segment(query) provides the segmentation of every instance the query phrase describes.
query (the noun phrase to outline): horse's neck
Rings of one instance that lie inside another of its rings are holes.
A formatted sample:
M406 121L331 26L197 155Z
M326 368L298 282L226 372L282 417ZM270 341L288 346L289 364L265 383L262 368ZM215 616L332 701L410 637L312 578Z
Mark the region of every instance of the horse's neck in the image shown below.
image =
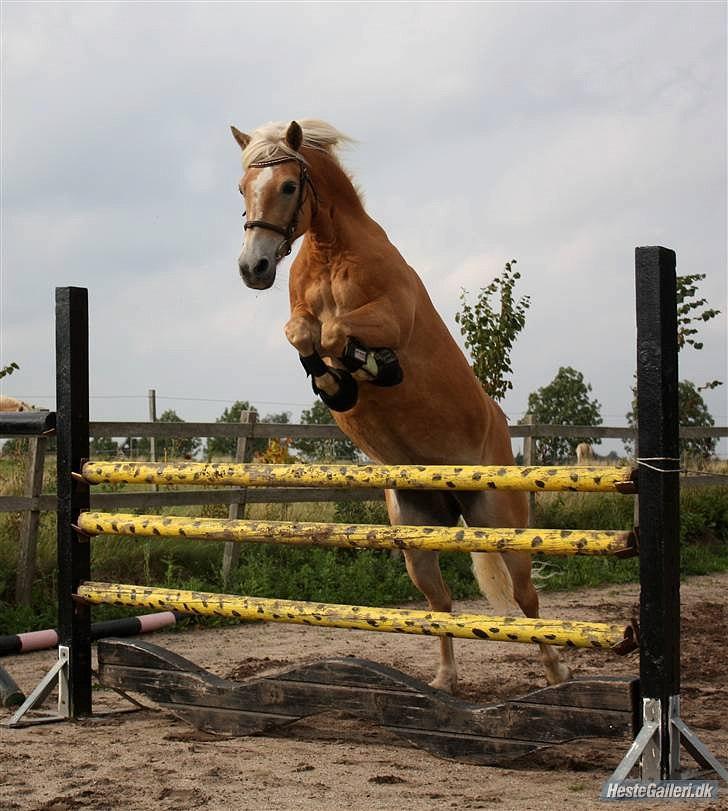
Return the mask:
M327 156L315 154L307 155L312 171L312 178L318 199L318 210L304 241L310 260L329 265L336 254L357 252L372 239L372 231L379 231L385 240L386 235L365 211L360 198L351 181L339 164Z

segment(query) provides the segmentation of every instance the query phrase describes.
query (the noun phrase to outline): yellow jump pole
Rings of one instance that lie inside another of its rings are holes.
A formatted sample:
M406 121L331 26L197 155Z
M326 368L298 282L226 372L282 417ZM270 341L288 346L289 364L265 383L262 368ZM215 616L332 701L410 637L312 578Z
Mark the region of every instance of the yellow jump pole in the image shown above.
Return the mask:
M303 522L257 521L88 512L79 515L79 530L88 535L104 534L137 537L183 538L213 541L232 541L240 543L280 543L303 546L309 545L363 549L411 549L477 552L521 551L563 556L582 555L611 555L628 556L636 553L633 533L620 531L563 530L553 529L507 529L418 526L355 525Z
M270 599L99 582L86 582L79 585L76 596L81 602L173 610L189 614L232 618L244 621L263 621L433 636L529 643L542 643L558 646L605 649L620 645L620 653L635 640L632 627L614 624L458 614L420 610L390 609Z
M82 476L89 484L124 483L181 485L229 485L243 487L296 487L381 488L479 491L486 490L619 492L635 492L632 476L633 470L628 467L417 466L347 465L277 465L185 462L181 463L105 462L90 461L83 465Z

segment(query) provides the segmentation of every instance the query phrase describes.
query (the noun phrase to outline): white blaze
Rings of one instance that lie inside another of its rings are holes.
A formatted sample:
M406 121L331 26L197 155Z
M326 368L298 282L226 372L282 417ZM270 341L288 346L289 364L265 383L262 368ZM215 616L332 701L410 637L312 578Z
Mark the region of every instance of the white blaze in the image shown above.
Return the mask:
M256 215L256 219L261 206L261 200L264 188L273 176L273 167L264 167L251 183L252 193L251 206Z

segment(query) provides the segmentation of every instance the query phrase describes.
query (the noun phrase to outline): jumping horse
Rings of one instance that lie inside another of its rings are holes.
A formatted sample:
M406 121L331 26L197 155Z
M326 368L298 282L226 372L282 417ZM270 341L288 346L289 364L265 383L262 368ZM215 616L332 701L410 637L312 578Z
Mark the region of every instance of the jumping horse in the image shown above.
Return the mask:
M330 408L339 427L365 454L381 464L459 464L512 465L514 461L505 415L485 391L433 305L420 277L406 262L381 228L366 212L360 196L338 159L337 148L352 140L327 123L314 119L264 125L248 135L232 126L233 136L243 151L243 176L239 186L246 208L243 249L239 257L239 272L246 286L261 291L273 285L278 264L301 236L304 240L289 272L290 318L285 327L286 338L297 351L316 392ZM385 497L392 524L423 525L455 525L461 516L471 526L525 527L529 518L526 494L515 492L446 493L389 489ZM480 588L496 613L509 616L520 609L527 617L538 617L539 599L531 577L531 557L525 552L473 553L473 569ZM434 611L451 611L452 599L440 571L437 552L405 551L407 572ZM452 639L440 639L440 662L432 686L454 693L458 681ZM570 672L552 647L540 645L548 683L555 684L570 678Z

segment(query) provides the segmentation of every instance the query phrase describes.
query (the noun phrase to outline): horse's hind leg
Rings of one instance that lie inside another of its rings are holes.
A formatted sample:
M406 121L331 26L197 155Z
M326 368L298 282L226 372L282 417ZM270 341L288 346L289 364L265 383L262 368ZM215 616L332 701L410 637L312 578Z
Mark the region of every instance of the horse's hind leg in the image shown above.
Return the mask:
M473 569L481 590L488 599L493 609L499 613L512 615L519 607L526 617L535 618L539 617L539 601L537 591L532 581L532 558L527 552L504 552L500 553L472 553ZM496 527L522 527L527 525L527 505L524 493L492 492L488 493L459 493L457 497L462 509L462 514L469 526ZM561 660L555 647L540 643L539 648L549 684L558 684L571 678L570 670Z
M459 513L451 497L446 493L386 490L385 495L391 524L452 526L456 523ZM450 592L441 575L438 552L407 549L404 553L407 571L414 584L423 594L432 610L450 612L452 607ZM430 682L431 686L451 692L455 691L457 684L457 675L452 638L441 637L439 641L440 649L440 660L435 678Z

